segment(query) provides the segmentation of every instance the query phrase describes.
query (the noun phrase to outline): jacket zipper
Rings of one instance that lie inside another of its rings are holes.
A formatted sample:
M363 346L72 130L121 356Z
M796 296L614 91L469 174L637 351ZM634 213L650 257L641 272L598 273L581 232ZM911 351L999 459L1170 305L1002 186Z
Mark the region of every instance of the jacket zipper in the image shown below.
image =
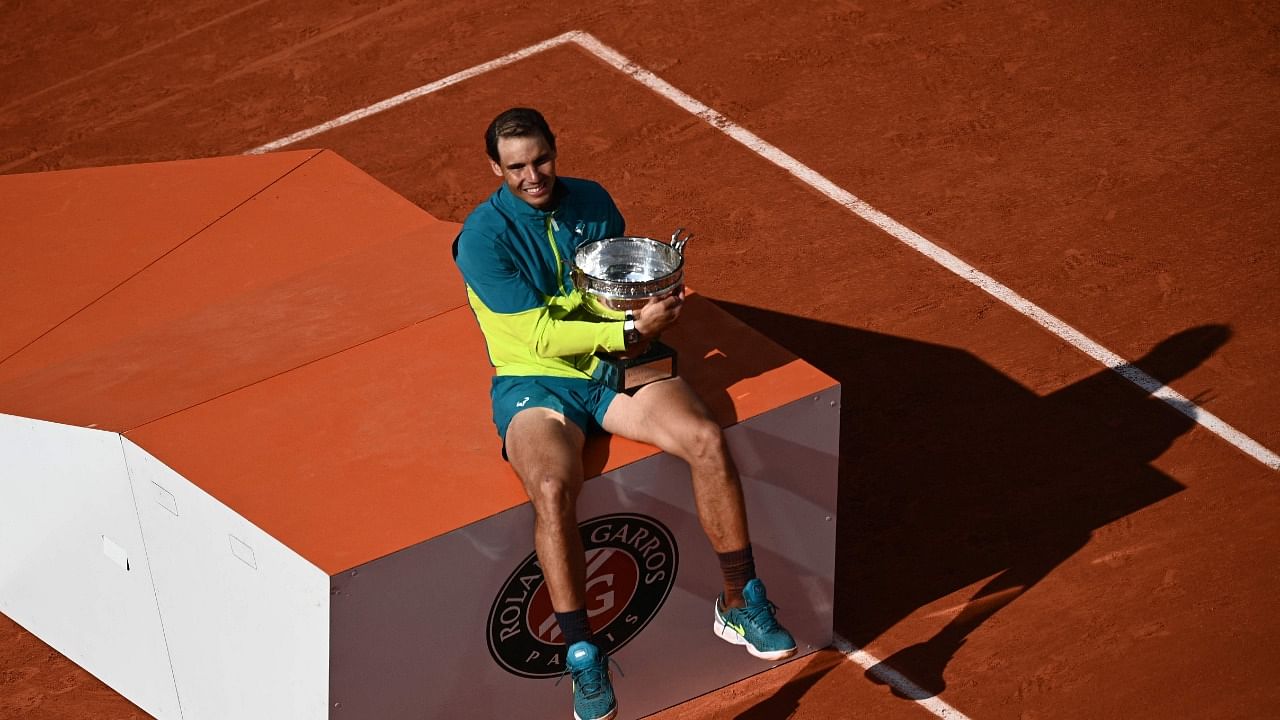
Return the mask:
M558 225L552 216L548 214L546 228L547 236L556 261L556 275L557 287L561 294L567 297L569 294L564 285L563 276L563 261L558 249L555 239L553 229L558 228Z

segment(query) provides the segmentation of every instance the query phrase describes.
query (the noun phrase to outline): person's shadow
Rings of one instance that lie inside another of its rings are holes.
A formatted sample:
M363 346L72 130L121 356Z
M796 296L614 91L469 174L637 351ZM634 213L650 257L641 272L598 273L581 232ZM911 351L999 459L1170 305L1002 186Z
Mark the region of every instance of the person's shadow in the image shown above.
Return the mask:
M885 659L882 663L919 686L913 700L943 691L946 666L972 631L1031 588L1087 542L1094 531L1180 491L1183 486L1151 465L1194 421L1105 368L1046 395L1039 395L963 350L722 302L723 308L838 380L842 391L835 632L862 648L918 609L990 577L940 632ZM1182 331L1154 347L1134 364L1163 383L1174 381L1210 357L1232 334L1225 325L1209 325ZM785 717L828 668L806 674L800 688L787 688L737 716L742 718ZM882 683L892 672L879 665L866 672L871 679ZM1053 358L1045 358L1041 376L1051 374Z

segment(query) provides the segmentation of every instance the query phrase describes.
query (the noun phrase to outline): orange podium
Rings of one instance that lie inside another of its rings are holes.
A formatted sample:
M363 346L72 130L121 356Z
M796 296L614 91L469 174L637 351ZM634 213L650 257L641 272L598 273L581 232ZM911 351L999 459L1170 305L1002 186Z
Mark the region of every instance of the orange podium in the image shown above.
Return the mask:
M569 709L559 638L532 548L532 512L500 449L489 415L487 355L449 253L458 225L437 220L329 151L294 152L0 177L0 221L13 262L0 268L0 457L0 610L158 718L349 718L558 717ZM640 717L768 668L710 632L719 570L694 513L686 465L648 446L602 435L589 442L579 514L588 554L589 613L598 636L626 671L615 681L623 718ZM840 387L828 377L694 294L679 322L663 339L680 352L682 372L721 420L744 479L757 564L805 654L831 643Z

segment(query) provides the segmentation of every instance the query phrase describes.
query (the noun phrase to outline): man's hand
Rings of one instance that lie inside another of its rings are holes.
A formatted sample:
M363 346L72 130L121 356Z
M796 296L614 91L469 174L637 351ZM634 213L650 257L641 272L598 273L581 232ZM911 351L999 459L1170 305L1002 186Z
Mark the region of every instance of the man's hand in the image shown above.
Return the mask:
M647 341L656 337L664 330L676 322L681 311L683 300L682 294L678 294L651 300L635 312L635 328Z

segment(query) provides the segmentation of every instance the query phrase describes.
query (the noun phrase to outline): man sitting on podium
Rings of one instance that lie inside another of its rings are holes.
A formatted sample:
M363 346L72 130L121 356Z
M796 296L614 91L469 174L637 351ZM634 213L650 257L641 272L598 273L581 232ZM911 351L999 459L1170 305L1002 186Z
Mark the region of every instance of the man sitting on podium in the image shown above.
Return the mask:
M575 506L584 481L582 454L586 433L602 430L653 445L689 463L697 514L723 571L724 592L715 600L713 632L728 642L745 646L751 654L770 661L787 657L797 651L793 638L779 623L754 568L741 482L719 425L688 385L678 377L647 384L632 393L619 393L602 383L598 351L635 354L679 319L682 301L678 295L652 300L626 319L606 320L586 312L570 273L576 247L587 241L624 235L624 220L608 193L594 181L556 176L556 139L541 113L528 108L512 108L496 116L484 134L492 172L503 180L496 191L468 216L454 244L454 255L495 369L491 392L494 419L505 455L522 482L535 513L534 545L566 647L566 668L572 677L575 720L608 720L618 711L606 656L593 642L586 607L585 557Z

